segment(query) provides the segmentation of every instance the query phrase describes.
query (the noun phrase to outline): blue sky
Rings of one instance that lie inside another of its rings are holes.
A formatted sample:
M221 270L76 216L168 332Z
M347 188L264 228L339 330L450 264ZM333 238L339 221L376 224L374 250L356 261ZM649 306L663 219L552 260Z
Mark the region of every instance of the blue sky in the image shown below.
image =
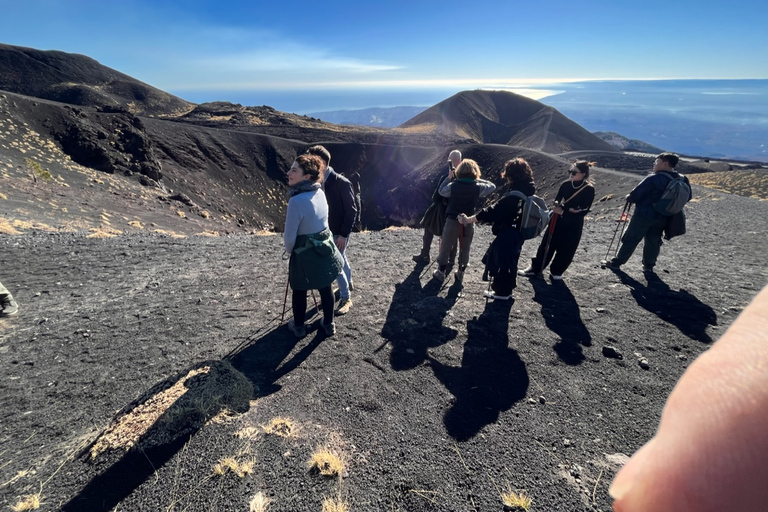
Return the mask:
M85 54L114 69L195 102L225 99L236 103L258 91L302 91L361 90L510 88L569 79L733 78L768 78L768 9L764 0L714 1L710 0L580 1L548 0L530 1L402 1L374 2L333 0L324 2L193 0L170 2L162 0L85 1L0 0L0 43Z

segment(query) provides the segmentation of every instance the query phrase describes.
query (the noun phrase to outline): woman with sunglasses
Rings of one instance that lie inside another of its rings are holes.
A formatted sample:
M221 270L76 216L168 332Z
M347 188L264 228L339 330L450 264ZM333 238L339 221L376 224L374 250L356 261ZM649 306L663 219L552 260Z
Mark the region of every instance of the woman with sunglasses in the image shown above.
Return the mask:
M594 162L579 160L574 163L569 171L570 178L561 185L556 195L552 218L549 228L542 239L536 255L527 269L518 271L518 275L527 277L540 276L551 260L550 272L553 280L562 280L563 274L572 262L581 238L585 216L589 212L595 196L595 188L589 180L589 171Z

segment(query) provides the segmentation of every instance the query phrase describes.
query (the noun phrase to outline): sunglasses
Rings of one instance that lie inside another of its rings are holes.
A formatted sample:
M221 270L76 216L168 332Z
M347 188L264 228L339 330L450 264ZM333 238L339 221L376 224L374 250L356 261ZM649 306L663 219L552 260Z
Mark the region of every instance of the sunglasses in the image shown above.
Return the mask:
M571 170L570 169L569 174L573 176L581 173L581 171L575 170Z

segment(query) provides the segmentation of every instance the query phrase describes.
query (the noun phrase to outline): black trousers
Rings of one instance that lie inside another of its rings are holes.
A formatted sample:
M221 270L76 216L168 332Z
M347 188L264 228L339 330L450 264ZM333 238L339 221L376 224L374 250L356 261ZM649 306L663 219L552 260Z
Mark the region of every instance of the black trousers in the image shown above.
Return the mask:
M579 244L583 230L583 223L572 223L569 225L564 223L562 224L556 224L547 255L544 254L550 234L547 230L541 241L536 255L532 260L531 266L536 273L541 273L547 266L551 262L550 272L554 275L561 275L565 272L572 262Z
M307 290L293 290L292 295L292 306L294 321L295 325L300 326L304 324L306 318L307 300ZM319 290L320 299L322 303L323 317L323 324L328 325L332 323L334 319L334 310L335 302L331 287L331 285Z

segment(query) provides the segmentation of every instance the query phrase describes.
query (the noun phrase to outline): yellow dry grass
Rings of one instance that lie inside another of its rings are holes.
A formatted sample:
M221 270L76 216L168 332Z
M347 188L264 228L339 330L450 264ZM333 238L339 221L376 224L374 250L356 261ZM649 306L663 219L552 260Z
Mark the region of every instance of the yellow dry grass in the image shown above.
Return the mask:
M113 228L107 227L102 227L98 228L89 228L90 233L85 238L108 238L115 237L123 233L121 231Z
M186 238L186 235L177 233L169 230L157 229L155 229L154 232L159 234L163 234L171 237L172 238Z
M260 426L266 434L277 435L283 437L293 437L297 431L297 426L290 418L282 417L274 417L270 422L265 425Z
M349 512L350 508L349 503L345 501L340 497L333 498L327 498L323 500L322 507L322 512Z
M260 431L256 428L251 426L247 426L235 432L235 437L242 439L252 440L256 438Z
M239 461L234 457L227 457L221 459L214 465L213 470L214 474L218 476L223 476L230 472L234 473L237 477L243 478L248 475L252 474L255 462L252 458L249 458Z
M19 231L15 228L13 226L8 220L4 218L0 218L0 234L13 235L17 235L22 233Z
M140 221L136 220L132 220L134 221L129 221L128 224L129 225L132 227L139 229L144 229L144 226Z
M267 509L272 500L264 495L260 490L249 502L249 512L266 512Z
M323 446L316 449L308 462L309 467L324 476L335 476L340 478L344 470L344 464L341 456L336 451L329 447Z
M39 493L37 494L32 494L24 496L15 504L10 507L15 512L24 512L39 509L42 503L42 497Z
M186 376L178 381L172 386L139 405L128 414L124 415L104 432L89 451L92 459L108 449L122 448L127 449L133 446L139 439L166 411L172 405L188 390L184 383L188 379L200 374L210 372L210 367L203 367L189 372Z
M729 193L766 200L768 200L768 170L759 170L729 171L700 173L687 175L691 183Z
M522 492L518 493L514 491L508 486L506 491L501 493L501 498L506 510L507 509L513 511L529 511L530 507L532 503L532 499L527 496Z

